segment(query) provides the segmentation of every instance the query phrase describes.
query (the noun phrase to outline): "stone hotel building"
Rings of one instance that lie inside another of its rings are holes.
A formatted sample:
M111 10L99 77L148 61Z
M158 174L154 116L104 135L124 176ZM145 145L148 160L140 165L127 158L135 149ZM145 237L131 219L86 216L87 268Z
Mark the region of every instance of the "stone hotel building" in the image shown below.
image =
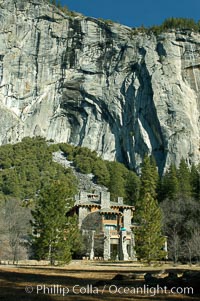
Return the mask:
M135 244L134 239L134 235L132 231L133 223L134 206L130 206L123 203L123 198L119 197L116 203L110 200L110 193L103 191L99 193L88 193L82 190L75 198L75 203L69 214L77 213L79 226L82 233L85 247L85 252L84 257L91 259L101 258L105 260L113 259L126 260L136 260L134 248Z

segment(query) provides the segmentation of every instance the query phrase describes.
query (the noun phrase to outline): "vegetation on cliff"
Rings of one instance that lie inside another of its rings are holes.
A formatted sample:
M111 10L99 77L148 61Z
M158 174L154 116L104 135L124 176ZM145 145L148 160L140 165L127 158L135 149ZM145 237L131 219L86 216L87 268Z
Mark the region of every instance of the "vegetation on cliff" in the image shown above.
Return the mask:
M155 25L151 27L147 28L141 27L140 29L145 32L149 33L152 32L156 34L160 34L160 33L172 30L179 30L188 31L186 30L198 32L200 31L200 19L197 23L194 19L188 18L178 18L173 17L165 19L161 25Z
M199 32L200 30L200 19L196 22L194 19L190 18L185 18L179 17L181 18L174 17L170 17L166 19L165 19L161 25L155 25L150 27L146 27L142 26L141 27L133 28L135 32L136 33L140 32L144 32L148 33L152 32L156 34L159 34L163 32L175 29L176 30L189 30ZM60 0L48 0L51 4L56 6L57 8L61 10L66 14L72 16L72 17L77 15L77 13L73 11L70 11L68 7L66 5L62 5ZM113 25L111 24L116 22L115 21L99 18L99 20L107 24L108 25Z

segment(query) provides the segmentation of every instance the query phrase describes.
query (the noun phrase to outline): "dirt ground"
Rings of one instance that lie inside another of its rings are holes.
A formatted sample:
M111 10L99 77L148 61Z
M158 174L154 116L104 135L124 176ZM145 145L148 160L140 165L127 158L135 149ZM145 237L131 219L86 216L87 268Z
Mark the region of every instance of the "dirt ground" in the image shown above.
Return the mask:
M38 266L18 266L0 265L0 300L5 301L31 301L42 300L55 301L59 300L76 301L97 301L101 300L114 301L112 300L121 301L134 300L138 301L142 300L147 301L153 300L160 301L168 300L173 301L181 300L186 301L194 300L199 301L200 297L197 293L193 294L185 288L178 288L179 292L175 291L165 290L159 287L150 287L144 283L144 274L151 271L155 276L164 277L170 271L174 270L181 276L184 270L192 270L190 269L200 270L200 267L193 267L185 266L173 267L166 264L162 266L152 267L145 267L135 263L112 263L84 261L72 261L69 265L62 267ZM124 275L135 275L135 279L116 280L112 280L117 274Z

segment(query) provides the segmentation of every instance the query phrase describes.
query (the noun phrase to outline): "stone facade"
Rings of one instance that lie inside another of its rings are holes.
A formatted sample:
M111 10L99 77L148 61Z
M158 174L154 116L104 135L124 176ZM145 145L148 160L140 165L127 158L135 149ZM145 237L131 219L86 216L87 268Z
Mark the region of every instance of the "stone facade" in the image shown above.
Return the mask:
M75 204L71 211L78 214L79 227L81 230L87 246L84 256L88 257L89 259L102 258L105 260L113 259L126 260L136 260L134 248L135 243L134 240L134 235L132 231L132 223L133 213L135 209L134 206L129 206L123 203L123 198L118 198L118 202L114 202L110 201L110 192L90 193L81 191L75 198Z

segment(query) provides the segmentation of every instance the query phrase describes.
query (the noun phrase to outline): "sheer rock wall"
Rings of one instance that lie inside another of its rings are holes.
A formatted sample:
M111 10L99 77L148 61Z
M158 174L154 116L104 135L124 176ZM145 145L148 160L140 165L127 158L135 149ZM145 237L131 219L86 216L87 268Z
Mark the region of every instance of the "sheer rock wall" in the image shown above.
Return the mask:
M47 2L36 0L27 1L11 0L0 0L0 144L19 142L24 136L43 136L56 142L66 142L87 147L98 152L105 159L122 161L137 170L145 153L152 153L156 159L161 172L172 162L178 164L182 156L186 158L189 164L199 162L200 152L199 136L200 80L200 34L189 31L172 31L158 35L141 33L135 34L131 28L117 24L78 15L74 18L64 14Z

